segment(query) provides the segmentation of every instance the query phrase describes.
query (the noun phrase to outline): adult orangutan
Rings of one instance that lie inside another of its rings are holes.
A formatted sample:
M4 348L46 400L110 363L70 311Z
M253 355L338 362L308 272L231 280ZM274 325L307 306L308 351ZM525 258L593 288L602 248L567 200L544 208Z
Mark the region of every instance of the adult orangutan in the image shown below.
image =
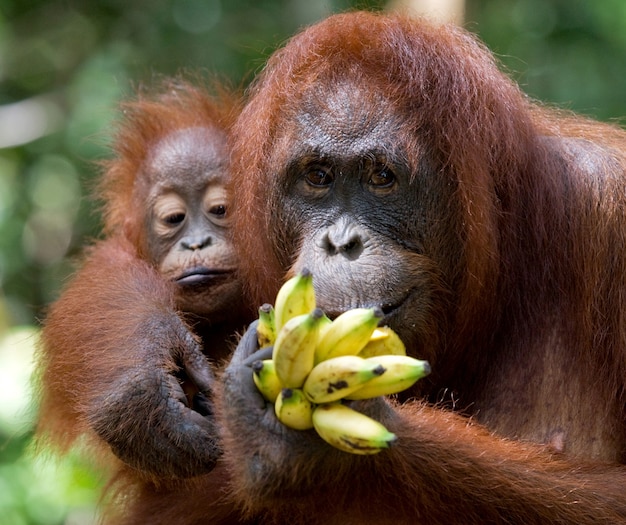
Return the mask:
M226 478L222 468L215 465L220 453L211 397L215 381L209 360L216 364L229 355L235 345L231 337L250 320L250 311L244 306L241 282L237 275L238 264L228 234L230 209L225 190L229 158L227 134L239 103L232 96L212 97L203 89L172 80L156 95L143 95L124 105L124 117L114 145L115 158L107 163L99 189L104 202L105 238L89 247L82 265L50 310L44 326L40 355L41 413L38 431L41 438L64 452L82 436L111 474L113 503L105 514L109 523L158 523L149 516L154 512L165 523L174 523L183 504L187 520L195 516L191 503L198 498L213 502L210 513L201 518L232 523L231 507L221 503ZM179 495L168 501L171 492Z
M349 308L380 305L386 314L383 321L400 334L410 354L430 361L433 372L399 400L379 398L355 405L399 436L393 447L371 456L346 454L329 446L313 431L292 430L280 424L253 384L250 365L258 356L253 326L243 337L226 371L217 407L236 499L262 523L348 524L593 523L626 523L626 138L625 131L547 109L529 100L497 67L491 54L466 31L393 16L359 12L334 16L299 33L269 60L234 128L232 177L235 239L246 282L251 285L255 303L272 302L283 279L305 267L313 272L318 305L332 317Z

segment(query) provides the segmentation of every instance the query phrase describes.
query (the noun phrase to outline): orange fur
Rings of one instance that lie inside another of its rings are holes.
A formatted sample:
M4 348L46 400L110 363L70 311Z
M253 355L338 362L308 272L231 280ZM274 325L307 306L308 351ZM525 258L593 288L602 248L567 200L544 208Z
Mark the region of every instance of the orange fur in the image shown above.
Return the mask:
M161 391L168 386L151 383L159 370L164 375L178 370L181 364L174 359L187 347L199 348L210 359L217 361L230 353L235 325L247 318L233 298L229 303L229 319L223 326L180 310L174 285L160 273L146 253L146 197L149 181L144 171L147 159L158 142L177 130L196 127L215 128L221 136L226 134L238 110L238 97L224 92L212 98L203 87L173 80L122 105L123 116L113 144L114 158L102 164L105 170L95 195L104 202L104 238L86 249L79 267L47 314L38 361L40 412L37 433L39 445L63 454L76 444L85 445L89 456L105 474L107 485L102 501L103 522L112 525L166 524L231 523L240 516L224 492L229 476L220 466L207 475L207 467L190 453L187 471L201 475L185 477L169 471L157 472L127 464L116 456L102 435L112 431L120 448L140 465L149 457L158 464L159 456L143 439L159 431L159 418L164 410L173 410ZM131 385L142 380L133 396L139 400L132 410L117 406L116 392ZM95 416L104 412L114 429L94 429ZM199 514L192 509L197 499L210 506ZM189 431L181 417L179 432Z
M254 261L243 268L256 304L271 301L296 258L304 228L286 222L281 214L290 154L298 140L295 121L304 114L304 93L314 99L319 109L343 81L358 91L359 107L372 108L372 119L382 97L401 121L389 133L404 146L411 167L424 157L436 165L435 174L455 186L455 203L441 202L441 217L454 215L453 228L440 243L456 239L441 275L451 295L447 314L437 318L437 340L426 356L433 365L433 374L412 392L421 399L396 407L397 416L388 416L389 427L399 435L398 446L369 459L331 452L303 434L266 443L268 434L250 435L249 420L233 420L232 410L224 406L227 449L239 498L251 512L277 522L288 517L291 523L423 523L427 524L508 523L626 523L626 412L626 302L626 133L622 129L546 108L529 99L501 72L489 51L465 30L392 16L360 12L334 16L301 32L271 57L235 127L233 193L237 207L235 233L242 261ZM255 461L253 474L249 461L267 454L272 461ZM562 454L554 455L555 435Z

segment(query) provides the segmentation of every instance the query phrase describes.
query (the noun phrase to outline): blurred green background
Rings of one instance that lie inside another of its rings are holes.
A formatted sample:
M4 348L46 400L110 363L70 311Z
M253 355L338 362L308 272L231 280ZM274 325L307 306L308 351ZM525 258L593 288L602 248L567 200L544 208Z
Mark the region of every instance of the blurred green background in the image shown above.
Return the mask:
M29 449L33 415L28 385L37 324L72 270L71 262L87 239L98 235L100 222L88 193L96 171L93 162L108 156L107 143L118 102L156 77L188 70L218 75L236 85L245 85L262 66L267 56L294 31L329 14L356 7L384 8L383 1L315 0L0 0L0 525L92 524L98 477L75 457L58 464L33 456ZM622 0L466 0L466 26L479 35L498 56L504 66L530 96L604 120L618 120L626 115L626 2Z

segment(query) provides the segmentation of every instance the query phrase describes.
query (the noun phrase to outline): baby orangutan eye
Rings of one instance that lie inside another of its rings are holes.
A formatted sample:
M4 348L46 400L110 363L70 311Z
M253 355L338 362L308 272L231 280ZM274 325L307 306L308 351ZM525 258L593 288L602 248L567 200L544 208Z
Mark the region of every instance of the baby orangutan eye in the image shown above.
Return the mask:
M216 216L223 217L226 215L226 206L224 205L217 205L212 207L209 211L209 213Z
M183 213L175 213L164 217L163 222L164 222L169 225L177 225L183 222L185 218L185 214Z

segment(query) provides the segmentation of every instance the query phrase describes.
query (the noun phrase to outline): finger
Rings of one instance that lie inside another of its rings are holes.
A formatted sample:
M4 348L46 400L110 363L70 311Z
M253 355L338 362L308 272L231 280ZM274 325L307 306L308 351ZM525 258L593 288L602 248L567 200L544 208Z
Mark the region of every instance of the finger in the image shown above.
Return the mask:
M204 417L186 406L187 401L182 388L173 376L166 374L154 367L132 370L121 374L117 381L99 401L98 408L88 415L90 426L98 436L106 442L120 459L134 468L165 478L194 476L210 472L221 452L218 446L216 423L211 419Z
M163 383L163 387L161 391L164 398L171 397L183 405L188 406L188 400L186 395L181 385L176 378L168 374L166 374Z
M251 364L255 361L261 359L261 360L270 358L272 353L272 348L268 347L257 351L238 363L228 365L224 378L223 385L227 393L227 397L247 406L255 407L259 409L265 409L266 405L266 400L260 393L254 382Z
M215 378L209 362L197 343L189 336L187 343L182 352L182 365L187 375L200 391L207 395L210 395L215 382Z
M173 429L179 426L186 426L190 422L198 426L206 432L214 433L213 427L214 423L205 417L206 414L196 410L196 401L200 402L200 408L206 412L209 404L208 399L201 393L195 394L192 401L193 407L190 407L188 398L183 389L176 379L172 375L167 375L164 380L164 385L166 399L164 405L167 407L164 419ZM205 400L204 404L201 398L196 399L197 396L202 396Z
M255 352L241 362L241 365L251 367L252 363L259 360L271 359L273 350L273 347L265 347Z
M215 427L215 423L212 417L205 415L198 411L189 409L184 413L184 417L195 424L209 434L214 439L216 434Z

